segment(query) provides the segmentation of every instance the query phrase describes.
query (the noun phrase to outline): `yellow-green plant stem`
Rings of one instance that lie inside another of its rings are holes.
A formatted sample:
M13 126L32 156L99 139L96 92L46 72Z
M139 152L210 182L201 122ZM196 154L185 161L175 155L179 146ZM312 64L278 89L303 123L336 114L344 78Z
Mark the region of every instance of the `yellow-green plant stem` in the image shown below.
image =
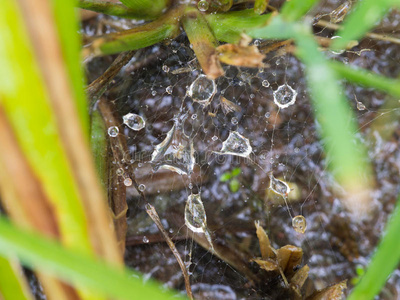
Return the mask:
M122 4L105 1L91 0L80 0L77 4L80 8L92 11L109 15L112 15L120 17L136 19L143 20L151 20L155 19L158 15L150 15L144 11L142 11L139 9L129 8Z

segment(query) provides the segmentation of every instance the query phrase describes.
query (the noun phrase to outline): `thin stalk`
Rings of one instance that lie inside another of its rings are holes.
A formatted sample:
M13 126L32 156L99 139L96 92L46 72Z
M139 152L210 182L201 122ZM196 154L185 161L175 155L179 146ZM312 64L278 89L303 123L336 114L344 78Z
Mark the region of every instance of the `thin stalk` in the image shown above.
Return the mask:
M181 6L170 10L165 14L155 21L129 30L108 34L93 40L87 47L83 49L82 54L85 57L97 56L113 54L125 51L134 50L146 47L176 36L179 32L179 22L183 12L183 7Z
M91 0L80 0L77 4L78 7L84 9L92 11L109 15L112 15L125 18L130 18L144 20L151 20L157 17L154 15L150 15L144 11L129 8L122 4L105 1Z
M395 97L400 98L400 81L395 79L389 78L382 76L376 74L362 69L353 69L338 62L330 62L329 65L335 72L348 81L353 83L360 84L364 86L374 88L383 92L390 94Z
M224 72L220 64L216 48L218 46L218 42L207 23L202 14L200 14L198 10L193 8L188 8L183 19L183 27L189 39L203 72L210 78L214 79L224 74Z

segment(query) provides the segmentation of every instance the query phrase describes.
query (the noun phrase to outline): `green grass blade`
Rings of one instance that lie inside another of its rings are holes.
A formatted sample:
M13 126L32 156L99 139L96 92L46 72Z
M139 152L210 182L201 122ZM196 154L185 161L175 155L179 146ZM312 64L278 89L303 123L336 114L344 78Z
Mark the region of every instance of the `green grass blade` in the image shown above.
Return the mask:
M298 20L306 14L313 6L319 2L319 0L293 0L285 2L285 3L281 10L281 14L283 19L287 21L294 21Z
M337 50L344 49L349 42L353 40L357 40L361 38L386 14L389 9L391 5L392 0L382 0L378 1L374 0L366 0L362 1L358 1L353 10L345 20L342 27L336 35L343 37L340 39L335 39L332 44L330 48Z
M154 16L149 16L143 11L137 9L133 9L129 8L122 4L109 2L110 1L86 0L78 0L77 6L83 9L94 11L100 13L117 16L125 18L130 18L142 20L149 20L154 19Z
M129 8L139 11L148 16L159 16L165 8L167 8L170 2L169 0L121 0L121 2Z
M60 230L65 244L89 252L92 248L89 241L87 226L83 205L80 200L74 178L61 142L56 123L43 79L36 61L33 52L20 11L15 1L4 1L0 13L0 63L2 67L0 71L0 102L3 106L20 146L37 177L42 182L46 193L50 198L59 222Z
M400 260L400 240L398 234L400 230L400 197L396 203L396 208L387 224L385 233L378 247L376 252L372 258L367 270L365 274L347 299L350 300L356 300L361 299L366 300L373 299L380 291L394 269L398 267Z
M78 32L79 29L77 15L76 17L77 11L74 5L74 1L56 0L52 0L54 13L59 37L66 69L69 74L70 83L79 116L81 121L84 134L89 135L89 123L88 104L86 100L86 96L84 90L84 77L81 65L80 51L81 47L81 41Z
M248 30L267 25L270 18L270 14L259 15L255 13L251 8L246 10L229 12L225 13L216 13L204 15L216 38L220 41L231 43L238 43L241 37L241 33L246 33Z
M354 83L362 85L367 87L374 88L383 92L390 94L395 97L400 98L400 81L398 80L382 76L376 74L363 69L355 69L338 62L333 62L333 61L328 64L336 73L348 81Z
M137 274L126 269L123 270L114 268L104 263L84 254L70 251L62 247L57 243L33 233L19 229L8 222L4 217L0 217L0 254L7 256L11 254L18 257L27 266L35 268L61 279L68 283L81 285L111 297L130 300L137 299L177 299L173 293L167 291L163 291L152 282L148 282L144 284L143 279Z
M29 300L33 299L26 282L22 275L22 271L17 262L16 262L11 259L9 260L3 257L0 257L0 296L4 300Z

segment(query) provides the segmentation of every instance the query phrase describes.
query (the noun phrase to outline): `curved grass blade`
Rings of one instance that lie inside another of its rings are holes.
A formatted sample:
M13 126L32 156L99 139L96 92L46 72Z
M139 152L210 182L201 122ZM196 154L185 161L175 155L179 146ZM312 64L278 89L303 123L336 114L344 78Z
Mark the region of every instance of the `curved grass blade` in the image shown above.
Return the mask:
M131 300L136 299L180 299L175 295L168 291L163 291L152 282L144 283L142 278L137 274L127 269L117 269L82 253L74 252L67 250L57 243L31 232L25 231L17 228L8 222L4 217L0 217L0 254L7 256L11 255L16 256L27 266L35 268L40 268L41 271L51 275L54 275L67 282L73 284L78 283L83 286L102 293L107 296L123 299Z

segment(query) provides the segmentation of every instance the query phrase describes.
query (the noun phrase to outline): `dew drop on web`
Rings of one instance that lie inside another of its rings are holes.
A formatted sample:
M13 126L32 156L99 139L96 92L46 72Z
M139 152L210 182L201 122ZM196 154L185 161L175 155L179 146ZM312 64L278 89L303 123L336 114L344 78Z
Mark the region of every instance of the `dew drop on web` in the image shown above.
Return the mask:
M125 178L124 181L124 185L127 186L131 186L132 185L132 181L131 178Z
M203 12L207 11L209 7L209 5L208 1L204 0L200 0L197 5L198 9Z
M201 199L200 194L191 194L188 198L185 207L185 223L188 228L194 232L205 232L206 226L206 215L202 200Z
M275 104L279 106L278 107L282 109L294 104L296 100L297 94L297 93L291 86L287 84L282 84L284 85L279 86L277 90L273 92L274 100Z
M284 197L288 197L287 196L291 190L290 189L289 185L285 182L274 177L272 173L269 174L270 180L270 184L269 188L274 192Z
M305 233L306 229L307 229L307 225L306 220L303 215L296 215L292 220L292 226L296 232L301 233Z
M220 151L215 153L219 154L228 155L234 155L243 157L247 157L251 154L252 150L249 140L237 132L232 130L229 134L228 138L223 142L222 147Z
M217 88L215 82L204 75L199 75L197 79L191 84L188 91L188 95L192 98L192 100L201 104L204 106L207 106L216 92Z
M112 126L108 128L108 134L110 137L114 137L118 136L119 130L120 129L116 126Z
M146 188L147 187L143 184L140 184L138 187L138 189L142 192L144 192Z
M136 114L130 113L127 114L123 116L123 121L127 126L133 130L138 131L144 128L145 126L145 120L140 116Z
M151 162L155 171L156 171L160 168L171 170L181 175L187 175L192 173L195 163L193 141L183 131L180 121L176 119L175 123L171 129L167 134L166 138L159 144L155 148L152 154Z

